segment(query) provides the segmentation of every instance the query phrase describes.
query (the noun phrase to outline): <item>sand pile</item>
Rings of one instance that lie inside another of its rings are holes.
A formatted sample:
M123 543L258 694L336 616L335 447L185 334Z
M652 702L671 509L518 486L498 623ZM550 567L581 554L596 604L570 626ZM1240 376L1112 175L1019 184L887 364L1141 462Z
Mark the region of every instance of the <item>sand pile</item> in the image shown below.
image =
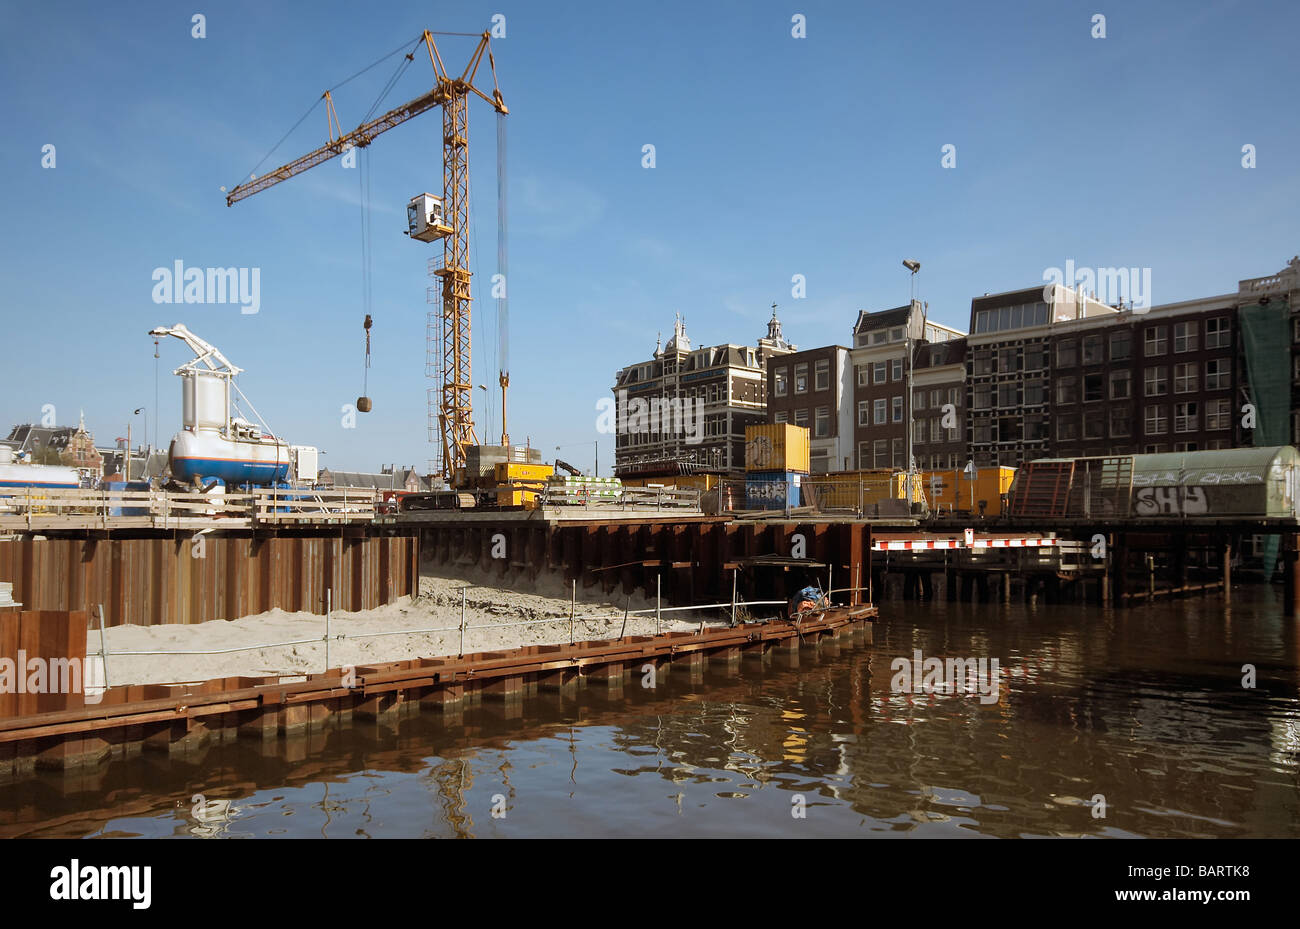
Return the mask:
M329 665L333 667L458 654L461 588L467 586L465 653L569 641L569 586L562 578L542 576L535 583L520 579L507 586L487 575L464 573L456 576L422 576L419 598L405 598L380 608L357 612L335 611L330 618ZM325 616L306 612L290 613L278 609L229 621L219 620L191 625L119 626L106 629L110 685L187 682L242 675L301 674L325 670ZM621 633L627 597L617 593L606 599L596 587L585 591L578 585L576 640L614 638ZM208 651L288 641L299 642L220 654L121 656L118 651ZM653 614L628 617L626 632L630 635L653 634L656 626ZM660 631L697 630L699 618L679 619L671 613L664 616ZM446 631L358 638L359 634L434 629ZM96 654L101 644L97 628L87 635L87 653ZM654 609L654 602L634 595L630 609ZM528 620L548 620L527 625L517 625Z

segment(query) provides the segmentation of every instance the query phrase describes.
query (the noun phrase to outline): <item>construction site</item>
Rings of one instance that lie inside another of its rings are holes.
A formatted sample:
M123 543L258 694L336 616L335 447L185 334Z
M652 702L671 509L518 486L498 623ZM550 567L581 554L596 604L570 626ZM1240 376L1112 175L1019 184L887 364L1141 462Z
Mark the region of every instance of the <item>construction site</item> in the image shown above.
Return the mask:
M392 472L389 487L324 472L320 437L299 442L270 427L240 386L242 347L213 336L196 314L139 333L188 355L176 365L183 417L170 442L135 469L129 428L119 466L94 470L84 419L62 458L34 455L27 438L0 445L0 781L39 810L73 801L115 816L96 796L116 782L145 786L144 763L188 779L216 746L240 744L290 770L286 784L351 768L332 756L357 733L403 729L402 752L379 755L384 771L417 772L409 718L422 714L467 745L466 713L506 724L588 710L622 719L660 676L689 685L680 698L707 716L708 701L758 700L764 674L782 675L784 734L763 744L798 773L811 751L799 665L846 669L881 688L892 654L944 653L949 643L912 616L951 618L973 655L995 637L1022 661L1018 636L1048 615L1063 625L1045 647L1069 674L1106 663L1078 641L1167 601L1230 614L1236 601L1279 603L1281 639L1293 643L1300 606L1300 459L1280 404L1289 389L1273 311L1300 301L1300 264L1249 285L1232 321L1233 368L1201 356L1174 369L1186 395L1249 369L1261 424L1227 429L1238 400L1179 400L1184 425L1221 438L1144 446L1120 431L1141 417L1128 375L1114 377L1149 319L1084 295L1038 288L975 298L969 334L929 319L924 301L857 318L852 344L800 352L784 338L776 307L758 346L692 347L680 316L671 340L614 374L615 460L601 473L599 434L591 469L545 451L506 399L553 387L510 380L508 88L498 83L499 38L427 30L371 65L390 78L362 120L347 130L331 89L309 110L328 124L324 142L224 189L220 221L240 235L240 204L323 165L404 140L379 137L409 121L438 122L441 174L412 180L403 233L372 241L363 182L363 274L375 249L396 251L429 278L422 305L424 327L423 420L403 425L430 445L429 467ZM495 117L496 177L495 254L475 254L470 172L471 111ZM494 305L497 404L473 365L478 305ZM375 316L366 281L360 324L366 374L353 413L373 416L370 377ZM1088 730L1090 690L1072 679L1070 694L1041 712ZM880 718L911 725L924 698L890 683ZM0 835L25 835L59 822L14 805L0 810ZM1039 426L1074 401L1114 404L1078 429ZM1005 702L960 709L982 725L1008 726L1022 706ZM1203 342L1175 327L1186 354L1229 348L1216 314ZM826 768L847 779L853 738L837 735ZM404 75L418 71L424 92L395 107L387 99ZM644 712L669 715L682 704L657 694ZM743 713L732 706L722 731L744 733ZM729 760L761 753L737 734ZM419 313L409 313L400 339L419 338ZM1021 662L1017 687L1048 673ZM940 820L909 807L907 828ZM811 675L836 700L845 698L825 673ZM466 786L439 783L463 805ZM1005 331L1049 326L1052 336ZM227 777L245 791L258 778ZM904 260L913 285L921 263Z

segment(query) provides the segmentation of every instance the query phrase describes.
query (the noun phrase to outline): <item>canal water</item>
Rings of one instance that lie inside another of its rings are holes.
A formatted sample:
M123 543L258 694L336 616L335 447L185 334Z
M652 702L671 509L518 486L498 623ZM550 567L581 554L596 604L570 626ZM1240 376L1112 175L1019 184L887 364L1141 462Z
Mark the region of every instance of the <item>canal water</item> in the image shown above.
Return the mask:
M588 688L565 702L553 694L525 702L519 716L487 703L448 721L431 712L404 718L394 727L360 723L266 748L242 742L216 744L185 760L147 753L79 777L47 774L0 789L0 835L115 837L669 837L1300 836L1300 709L1296 623L1283 618L1278 590L1243 587L1228 608L1216 597L1159 603L1118 612L1080 605L884 603L870 644L804 648L796 659L744 660L734 672L710 669L699 678L675 668L647 689L636 675L617 701ZM893 662L920 658L998 658L998 676L950 693L903 692L920 679ZM1243 687L1243 665L1253 666L1255 687Z

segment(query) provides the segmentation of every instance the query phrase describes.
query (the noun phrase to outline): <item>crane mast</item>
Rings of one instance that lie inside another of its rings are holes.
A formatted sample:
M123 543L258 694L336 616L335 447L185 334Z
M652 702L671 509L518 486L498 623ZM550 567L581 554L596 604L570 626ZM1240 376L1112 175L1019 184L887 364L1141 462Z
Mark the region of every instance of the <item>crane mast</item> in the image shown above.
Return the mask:
M330 142L259 177L252 177L226 194L228 206L297 175L355 147L366 147L380 134L440 105L443 111L443 192L441 221L428 227L437 230L421 240L444 239L441 263L435 262L432 272L439 280L437 308L431 315L428 339L441 347L434 369L425 372L440 383L429 391L430 420L437 416L441 475L454 485L459 482L469 447L478 444L472 412L471 315L472 298L469 265L469 183L468 138L469 96L475 95L487 102L502 116L509 113L497 84L494 61L490 48L490 32L483 32L464 72L456 76L448 72L431 31L425 30L421 37L434 71L435 83L431 90L346 133L334 131L337 121L329 91L323 94L330 123ZM490 96L473 83L486 53L493 84Z

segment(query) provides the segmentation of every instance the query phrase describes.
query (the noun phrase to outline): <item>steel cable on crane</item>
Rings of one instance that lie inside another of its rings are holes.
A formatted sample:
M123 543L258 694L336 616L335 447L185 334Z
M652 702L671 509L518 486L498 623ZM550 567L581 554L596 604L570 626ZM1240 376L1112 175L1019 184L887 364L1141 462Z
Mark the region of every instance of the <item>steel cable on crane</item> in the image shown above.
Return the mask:
M364 124L382 100L391 90L396 81L404 71L405 67L413 58L413 49L424 38L422 36L412 41L406 42L394 50L382 56L344 80L325 91L311 104L307 110L269 151L263 157L246 176L255 178L257 171L311 114L320 104L326 93L332 93L397 54L407 52L407 58L404 64L399 66L398 72L391 78L367 116L360 124Z
M507 159L505 114L497 112L497 190L498 212L498 246L497 250L498 272L501 276L501 295L498 299L497 325L498 329L498 370L500 376L508 378L510 370L509 359L508 321L509 317L508 300L509 283L508 264L508 195L506 173ZM501 431L507 431L504 422Z
M370 331L372 323L373 287L371 229L371 189L370 158L367 149L361 149L361 162L358 172L361 214L360 220L361 232L361 293L366 341L363 375L363 389L357 403L357 409L363 413L369 412L372 406L368 393L368 374L370 366Z

